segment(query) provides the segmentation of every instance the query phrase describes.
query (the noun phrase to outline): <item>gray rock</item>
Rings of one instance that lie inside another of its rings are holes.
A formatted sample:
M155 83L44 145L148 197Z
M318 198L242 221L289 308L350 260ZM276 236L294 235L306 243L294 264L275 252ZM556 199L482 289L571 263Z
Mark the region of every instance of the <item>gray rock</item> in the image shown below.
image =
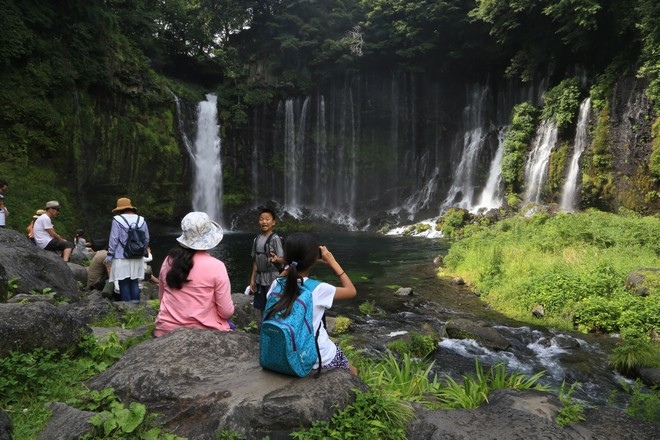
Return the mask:
M263 370L258 362L258 336L244 333L181 328L160 337L146 341L129 349L117 363L88 382L90 388L100 390L108 386L113 387L124 402L138 401L146 405L150 411L160 414L158 420L166 431L181 436L198 439L213 439L216 431L224 429L252 438L264 435L284 435L294 430L310 426L314 420L328 420L332 414L354 400L354 389L366 390L366 385L358 378L343 370L324 370L318 379L310 376L300 379Z
M12 440L12 435L13 427L12 422L10 418L7 413L0 409L0 440Z
M657 280L660 278L660 268L646 268L642 269L639 269L628 274L626 281L626 288L632 293L639 296L648 296L652 289L656 290L660 287Z
M33 291L41 292L48 288L55 292L57 298L66 298L71 301L76 301L78 296L78 285L72 273L68 268L66 263L54 252L46 251L34 245L23 235L16 231L0 228L0 275L5 280L17 278L17 293L23 293L27 294Z
M235 311L232 320L239 330L240 329L245 330L251 333L257 333L257 324L260 320L260 312L253 307L253 296L242 293L235 293L231 296L235 307Z
M451 280L451 284L456 285L464 285L465 283L464 279L462 277L458 276L456 277L455 277Z
M542 305L538 305L538 304L534 306L532 310L532 315L537 318L541 318L544 317L545 313L544 308Z
M413 291L412 288L409 287L403 288L404 287L400 288L393 294L396 296L408 296L413 295Z
M109 314L117 310L114 306L113 302L103 297L100 291L94 291L81 297L80 301L72 304L64 304L60 306L70 314L79 320L89 325L104 318Z
M70 262L66 263L73 275L75 280L83 286L86 286L87 282L87 267L84 267L79 264L74 263Z
M54 295L42 294L17 294L8 299L7 303L14 304L22 304L40 302L44 302L55 305L57 301L56 300Z
M489 402L474 410L440 410L430 411L418 407L417 416L408 427L408 440L467 440L478 439L501 440L551 439L564 440L617 440L621 439L650 440L660 438L660 426L656 424L641 422L632 418L620 410L609 408L600 409L585 413L587 421L561 428L554 422L562 405L558 398L552 394L533 390L520 391L509 389L495 390L489 397Z
M660 385L660 368L656 367L657 368L638 368L636 372L639 377L647 386L651 387Z
M52 415L44 430L39 433L38 440L73 440L78 439L86 434L91 434L93 431L93 426L88 420L97 413L86 411L82 411L60 402L52 402L47 404L47 408L51 411Z
M477 322L467 319L459 318L457 319L451 319L445 323L445 328L446 332L449 337L455 339L472 339L489 348L499 350L506 350L512 344L495 329L482 322Z
M76 345L83 336L92 331L84 323L74 318L62 308L43 302L23 304L0 304L0 357L4 357L12 351L30 352L36 348L41 347L48 349L64 351Z

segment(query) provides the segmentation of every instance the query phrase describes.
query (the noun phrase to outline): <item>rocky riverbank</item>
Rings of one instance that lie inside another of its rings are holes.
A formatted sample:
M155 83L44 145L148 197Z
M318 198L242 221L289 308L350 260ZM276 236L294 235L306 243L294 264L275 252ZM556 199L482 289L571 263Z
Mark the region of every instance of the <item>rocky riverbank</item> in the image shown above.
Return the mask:
M111 385L124 403L137 402L144 404L149 411L161 414L157 420L165 431L193 439L214 439L216 432L223 430L234 431L248 438L286 438L291 431L310 426L316 420L328 420L335 411L353 402L356 390L366 390L367 386L359 379L343 371L324 372L319 379L309 378L298 379L264 371L258 364L258 335L242 332L224 333L207 330L181 329L157 339L151 338L129 349L117 363L88 381L89 388L99 390ZM561 429L554 421L562 404L555 395L533 391L501 390L489 396L489 403L475 410L428 410L418 405L407 431L408 439L530 439L654 439L660 437L660 425L636 421L618 408L593 408L588 410L584 422ZM21 268L21 284L40 286L50 281L64 289L68 303L53 304L50 297L32 296L36 302L0 303L0 356L5 356L12 350L30 351L38 347L64 350L75 345L81 337L91 332L99 336L110 329L91 328L92 322L111 313L125 314L127 305L106 300L99 292L80 292L77 288L66 290L74 273L81 274L80 267L70 267L50 253L36 248L16 232L0 230L0 275L4 281L16 276L14 260L25 261ZM91 432L90 417L93 413L78 410L63 403L53 402L47 405L53 415L39 439L74 439ZM236 323L240 329L250 323L253 312L247 296L235 293L234 300L237 306ZM10 416L0 410L0 439L10 439L12 430ZM125 337L125 330L113 329ZM143 329L130 332L134 335L147 330ZM41 270L47 264L52 266L51 270Z

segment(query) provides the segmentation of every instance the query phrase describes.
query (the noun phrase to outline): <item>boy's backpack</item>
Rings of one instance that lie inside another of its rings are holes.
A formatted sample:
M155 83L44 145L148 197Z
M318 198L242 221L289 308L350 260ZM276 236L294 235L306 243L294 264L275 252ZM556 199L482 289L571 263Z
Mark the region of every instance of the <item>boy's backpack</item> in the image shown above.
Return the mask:
M304 377L311 371L315 361L319 361L318 374L321 370L321 357L317 339L322 322L316 332L313 326L313 301L312 292L321 282L309 278L299 287L300 293L296 299L289 315L283 318L281 312L264 320L261 325L260 336L260 363L263 368L290 375ZM279 278L273 291L268 297L264 312L264 317L268 315L269 310L280 300L285 282L285 278Z
M253 251L254 257L258 272L264 272L279 271L278 267L270 261L270 253L276 250L270 246L270 241L274 236L279 237L274 231L266 239L264 246L263 251L257 251L257 241L260 235L256 236L253 242Z
M139 226L140 219L139 215L135 223L130 224L123 215L119 214L119 215L123 220L128 228L128 234L126 242L122 244L124 248L124 258L131 259L143 258L146 254L147 245L145 232Z

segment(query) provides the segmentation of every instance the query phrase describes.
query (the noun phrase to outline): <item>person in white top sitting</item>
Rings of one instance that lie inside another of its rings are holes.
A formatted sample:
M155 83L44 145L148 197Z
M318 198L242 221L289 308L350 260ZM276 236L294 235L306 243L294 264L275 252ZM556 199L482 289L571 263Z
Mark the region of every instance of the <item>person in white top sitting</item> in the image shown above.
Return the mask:
M68 263L74 244L66 240L55 231L52 221L52 219L58 216L60 211L61 207L58 201L53 200L46 203L45 212L34 222L33 231L35 244L40 248L51 251L61 251L63 260Z

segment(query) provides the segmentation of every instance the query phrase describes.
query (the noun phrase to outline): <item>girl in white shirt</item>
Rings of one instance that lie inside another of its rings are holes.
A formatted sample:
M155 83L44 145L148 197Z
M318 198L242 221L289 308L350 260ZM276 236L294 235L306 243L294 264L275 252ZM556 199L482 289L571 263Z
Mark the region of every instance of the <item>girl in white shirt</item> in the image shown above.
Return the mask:
M335 259L332 253L324 246L320 246L312 235L305 233L295 233L288 235L284 243L284 261L288 266L283 274L286 280L281 299L269 311L266 317L286 309L290 310L299 293L298 285L306 280L313 266L318 262L328 265L338 277L341 286L336 287L328 283L321 283L312 291L313 301L313 328L319 328L321 321L326 310L330 309L334 300L342 300L355 298L357 292L350 278ZM339 347L328 336L325 326L321 326L318 338L319 349L323 368L341 368L346 369L357 375L355 367L349 364L348 360ZM277 279L270 287L269 296L277 282ZM312 368L318 368L318 363Z

